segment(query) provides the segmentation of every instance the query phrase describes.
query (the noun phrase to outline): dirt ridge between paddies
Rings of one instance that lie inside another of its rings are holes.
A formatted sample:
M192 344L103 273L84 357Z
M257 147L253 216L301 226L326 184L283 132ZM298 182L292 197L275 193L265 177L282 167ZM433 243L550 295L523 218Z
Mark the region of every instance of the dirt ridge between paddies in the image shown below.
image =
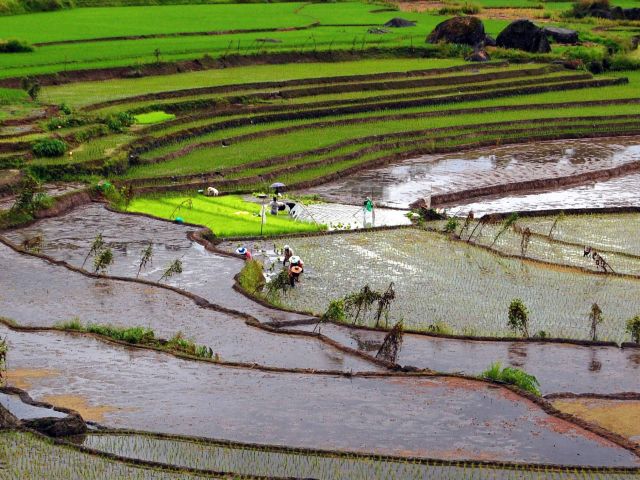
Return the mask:
M222 178L226 175L251 169L282 165L293 160L300 160L306 157L327 154L349 146L373 144L357 152L352 152L335 158L349 159L353 155L359 152L361 154L388 149L390 144L396 148L422 144L427 141L445 140L448 136L438 136L438 133L456 132L455 138L472 138L485 135L501 135L531 131L531 127L535 127L538 122L545 126L552 124L560 124L559 128L570 128L589 127L580 123L595 121L604 123L603 127L610 121L633 119L637 122L612 122L612 126L625 127L638 125L638 115L619 115L611 116L560 117L541 120L527 119L504 122L483 123L480 130L476 124L405 131L351 138L322 147L268 158L215 170L215 172L204 172L193 174L156 176L147 178L140 178L120 181L119 183L134 186L141 186L149 183L172 182L205 178L209 175L218 182L225 182ZM213 148L291 132L292 127L282 129L270 130L242 135L209 142L206 146ZM175 159L185 155L189 150L185 148L166 155L148 160L139 159L131 165L147 165ZM502 129L498 128L519 125L532 125L528 128L518 127ZM392 141L409 139L422 137L418 140L392 143ZM575 124L562 125L562 122L579 122ZM378 148L378 150L365 150L368 148ZM199 148L204 148L201 143ZM302 163L297 166L306 165Z
M98 81L122 78L137 78L146 76L167 75L192 71L198 71L254 65L278 65L290 63L335 62L372 58L437 58L438 52L426 47L407 47L379 48L374 47L361 50L341 50L302 52L292 51L285 52L259 53L248 55L229 55L215 59L209 56L187 60L168 62L150 63L138 66L129 66L61 71L35 75L31 76L43 86L58 85L77 82ZM23 76L17 76L0 79L0 86L11 88L19 88Z
M205 445L210 445L251 450L300 454L334 457L344 457L360 459L368 459L374 461L407 462L433 466L456 466L460 467L479 466L484 466L496 468L545 472L549 469L570 473L577 471L588 473L635 473L640 471L640 467L589 467L509 462L502 462L487 460L475 460L471 462L463 460L446 460L433 458L411 457L381 454L371 454L355 451L320 449L240 442L202 437L153 432L130 429L110 428L102 428L95 432L91 432L91 435L109 435L138 436L149 437L162 440L179 441Z
M259 101L306 98L327 95L394 90L413 90L429 87L445 87L458 84L458 88L442 88L433 90L431 95L427 95L427 91L420 91L360 99L354 98L342 100L298 103L294 106L299 109L308 109L349 104L416 97L420 95L427 96L480 89L495 86L489 82L520 78L529 78L530 83L538 77L553 80L589 80L594 78L590 73L573 73L567 70L547 66L527 69L493 71L489 73L480 73L474 70L468 75L458 75L444 76L450 71L443 67L440 72L430 70L414 71L382 78L388 81L371 81L377 78L339 82L310 82L311 88L305 83L303 88L293 88L287 85L259 85L253 88L247 88L242 84L234 84L221 87L205 87L200 91L189 90L189 97L198 96L187 100L135 107L135 98L129 112L140 113L153 109L163 109L174 112L195 107L199 109L215 107L223 101L233 104L241 103L247 100ZM261 106L252 105L252 111L278 111L291 107L287 105ZM153 98L145 101L174 100L184 97L182 90L176 90L170 95L164 95L160 98ZM212 93L232 93L237 96L211 97ZM124 106L133 102L128 98L124 98ZM475 82L479 85L462 87ZM369 74L373 77L386 74ZM265 89L260 92L257 88ZM566 75L552 75L562 73Z
M178 97L210 93L225 93L241 90L263 88L281 88L314 84L326 84L356 82L364 80L382 80L391 78L404 77L438 75L442 73L450 73L505 67L509 65L505 60L476 65L471 64L447 67L389 72L322 77L317 77L265 82L250 82L239 84L233 84L208 87L200 87L158 92L154 93L138 95L91 104L82 109L90 111L124 103L161 99L180 98Z
M101 37L82 39L73 39L34 43L33 46L37 47L50 46L104 42L128 40L134 40L183 37L196 36L212 36L231 35L251 33L285 32L290 31L299 31L311 29L320 25L317 21L306 26L271 28L239 29L192 32L159 33L155 34L129 35L121 36Z
M483 113L528 110L543 110L564 108L608 106L632 104L640 104L640 98L633 98L629 99L603 100L577 102L571 102L540 104L510 105L491 107L478 107L399 114L384 116L385 120L400 120L437 117L443 114L450 115L459 115ZM186 146L181 149L168 154L138 161L146 163L153 163L173 159L200 148L214 147L221 146L223 141L230 142L237 142L282 133L286 133L311 128L322 128L326 127L379 122L381 117L361 117L338 120L328 120L300 125L295 125L231 137L225 139L198 143ZM131 143L130 147L135 150L136 146L142 146L151 145L145 151L163 146L164 142L160 143L156 140L147 137ZM193 137L190 129L176 131L169 143L177 143ZM186 117L175 120L173 124L177 125L189 122L200 117L200 114L193 117ZM228 128L235 128L234 124L230 125L225 122L216 123L216 131ZM164 126L148 127L144 132L162 130L170 122L166 122ZM176 134L186 132L183 138ZM607 118L605 115L597 118Z
M370 356L344 346L322 335L308 332L301 332L305 336L313 336L340 349L379 364L386 364L397 371L385 372L364 372L360 373L311 371L294 369L290 370L263 367L252 364L239 366L225 365L224 363L177 353L169 354L186 360L207 362L231 368L247 368L286 373L290 372L309 374L315 374L338 375L345 378L356 377L387 377L391 376L408 377L416 376L423 377L430 377L459 378L471 381L499 385L532 402L542 409L545 413L575 425L585 430L614 443L632 452L640 459L640 446L619 435L585 421L572 415L561 412L546 400L512 385L500 384L492 381L471 376L453 373L437 373L424 370L417 371L413 368L409 367L403 370L397 365L375 359ZM0 236L0 241L12 249L22 254L37 257L52 264L60 266L92 278L102 278L140 283L168 289L190 298L200 306L234 314L249 320L253 319L259 328L263 327L277 333L279 329L264 325L249 315L242 312L238 312L215 305L195 295L170 286L142 280L125 277L114 277L92 274L72 266L63 261L59 261L45 255L26 252ZM60 333L82 335L90 335L109 343L118 344L128 348L136 345L104 338L100 335L90 334L83 332L70 332L50 327L46 328L38 327L17 327L2 319L2 323L15 330L34 331L56 331ZM214 245L207 241L205 248L218 250ZM157 350L144 346L136 347L148 350ZM169 353L164 350L158 350L164 353ZM231 254L224 253L229 256L235 256Z
M139 145L132 145L132 154L137 155L157 147L185 139L199 136L216 131L220 129L255 125L261 123L309 119L374 112L395 109L405 109L471 101L492 99L520 95L617 85L629 83L627 78L611 78L580 82L558 83L547 85L520 87L469 94L456 94L433 98L428 97L406 101L374 103L306 111L295 111L257 116L248 116L184 130L148 142L141 141Z
M599 341L564 338L548 338L540 339L536 338L514 337L479 336L447 334L431 332L406 328L403 332L422 336L463 340L472 340L490 342L534 343L547 344L563 344L588 347L599 346L604 347L621 348L617 343L610 341ZM320 323L321 319L311 313L274 305L246 290L237 282L237 276L233 288L251 300L270 308L312 317L307 320L299 320L276 322L268 322L264 324L279 329L289 326L307 325ZM308 232L290 235L282 235L277 238L295 238L320 237L330 235L357 235L362 233L415 228L412 224L401 226L390 226L356 230L340 230L317 232ZM218 239L213 243L201 233L207 229L196 232L192 232L189 237L199 243L207 250L219 254L239 258L243 258L219 248L218 244L225 241L244 240L263 240L265 237L242 237ZM326 322L350 329L383 332L387 334L389 330L384 328L350 324L331 321ZM584 270L580 267L566 266L573 271L579 271L587 274L604 275L604 272L596 272L589 270ZM543 262L525 257L511 256L518 259L528 261L535 264L545 264ZM145 214L128 212L125 214L140 215L162 221L170 221ZM509 256L498 251L489 250L500 256ZM472 244L477 247L489 249L485 246ZM624 349L632 346L624 342ZM601 209L594 209L590 211L596 213ZM640 275L632 278L640 280ZM464 239L458 241L467 243Z
M454 136L432 137L425 139L391 143L374 144L349 153L313 161L302 162L246 177L225 180L220 177L222 173L218 171L213 175L213 182L220 191L236 190L248 192L249 187L280 178L284 175L292 174L349 161L356 161L367 155L391 150L403 150L397 154L400 160L438 151L439 148L449 148L433 145L439 142L458 142L462 139L476 139L479 134L481 138L492 138L495 143L507 143L509 136L517 135L522 132L530 132L530 129L508 129L497 136L483 131L475 133L461 133ZM525 191L570 185L579 185L592 181L612 178L640 170L640 162L630 162L620 166L588 172L499 185L502 189L498 193L513 191ZM582 135L584 130L577 127L559 125L552 138L566 138L570 135ZM629 124L616 124L619 135L640 133L640 122ZM179 177L170 177L166 178L146 180L142 185L166 182L170 182L172 186L178 188ZM601 126L600 130L591 130L587 133L595 138L599 134L610 135L610 129ZM205 173L194 177L205 183L211 182ZM363 160L362 163L367 166L374 165L375 159ZM242 171L257 167L249 166L235 171ZM481 187L490 192L483 195L492 195L490 187ZM544 133L532 138L544 138ZM434 206L439 204L431 199ZM404 150L411 147L418 147L408 150ZM420 147L427 143L428 147ZM279 165L275 163L266 166ZM515 142L521 139L515 138Z
M323 371L310 371L293 369L287 370L279 370L257 366L234 366L216 363L219 367L228 368L244 368L285 374L290 373L312 375L325 375L344 378L402 378L406 379L415 378L450 378L459 379L474 383L489 385L510 391L519 397L524 401L528 401L550 416L564 421L589 433L614 444L632 453L640 460L640 446L622 436L570 414L565 413L557 409L546 399L523 390L514 385L498 382L488 379L455 373L444 373L423 371L402 372L398 371L384 372L358 372L354 373ZM28 327L19 327L7 325L10 329L32 333L52 331L58 333L82 336L88 336L83 332L69 332L50 328ZM102 341L127 348L132 346L128 344L104 339L100 336L89 335ZM628 467L633 472L640 471L640 467ZM187 357L183 358L179 355L174 355L183 360L194 360ZM138 346L138 348L148 350L156 349ZM562 467L562 465L553 465L557 467ZM550 466L547 464L540 464L544 466Z
M246 325L274 333L281 333L278 329L264 324L252 316L244 312L227 308L213 303L195 294L173 286L136 278L116 276L99 275L74 266L64 261L39 253L30 252L8 240L0 235L0 242L11 249L20 254L38 258L53 265L62 267L90 278L94 278L148 285L172 291L190 299L199 307L209 309L234 316L245 321ZM0 316L0 322L13 329L27 331L57 331L92 336L107 342L130 347L157 351L165 353L181 358L229 366L259 369L263 369L267 371L294 371L304 373L314 372L319 373L324 371L309 369L292 369L264 366L253 363L219 361L193 356L182 352L172 351L147 345L137 345L124 342L100 335L87 332L77 332L55 327L30 327L18 325ZM325 336L309 332L299 332L294 335L302 337L315 338L343 352L365 360L379 367L394 370L402 370L399 366L390 362L372 357L352 348L343 345ZM345 373L337 371L326 371L330 374Z
M80 453L125 465L133 467L151 469L155 471L175 473L192 474L207 478L226 479L231 479L240 478L248 480L306 480L295 477L286 477L258 476L243 474L239 477L233 472L227 472L184 467L167 463L157 462L124 456L88 447L71 441L64 437L49 437L35 430L22 427L17 429L0 429L0 432L7 431L13 431L22 432L30 434L46 443L70 449ZM108 429L98 424L91 422L87 422L100 429L91 433L96 434L100 431L107 433L118 431ZM27 393L23 391L24 398L28 397L31 401L26 403L36 406L48 405L46 403L33 400Z
M435 147L430 146L400 153L393 154L370 161L365 161L313 179L294 182L290 182L288 186L293 189L305 189L332 181L368 168L377 167L416 156L425 154L455 152L486 146L496 146L496 139L483 140L447 147ZM590 138L624 136L632 134L640 134L640 130L636 129L632 131L624 131L615 133L610 131L594 132L593 131L568 133L564 134L552 133L522 138L502 138L498 140L501 145L524 143L535 141L580 138ZM207 187L209 183L200 181L192 183L143 187L135 189L136 194L163 193L198 189ZM254 187L249 183L243 188L238 188L224 193L250 193ZM277 174L266 174L259 177L257 183L261 184L276 177Z

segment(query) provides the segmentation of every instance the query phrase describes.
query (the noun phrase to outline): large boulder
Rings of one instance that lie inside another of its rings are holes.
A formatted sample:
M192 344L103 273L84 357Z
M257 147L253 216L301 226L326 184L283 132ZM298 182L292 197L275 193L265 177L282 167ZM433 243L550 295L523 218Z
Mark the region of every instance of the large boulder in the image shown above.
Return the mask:
M496 42L498 47L517 49L533 53L549 53L551 49L545 33L542 29L538 27L530 21L524 20L517 20L508 25L497 37Z
M484 26L481 20L472 16L459 16L447 20L438 24L432 32L428 36L426 40L429 43L433 43L444 42L458 44L464 44L474 46L484 41L486 37Z
M416 22L414 21L407 20L399 17L395 17L387 22L382 26L392 28L397 28L412 27L416 25Z
M559 43L568 44L575 44L579 42L578 36L578 32L574 30L558 27L548 26L543 28L544 33L549 37Z
M640 20L640 8L636 7L635 8L631 8L623 9L623 15L625 19L630 20L636 20L634 21Z

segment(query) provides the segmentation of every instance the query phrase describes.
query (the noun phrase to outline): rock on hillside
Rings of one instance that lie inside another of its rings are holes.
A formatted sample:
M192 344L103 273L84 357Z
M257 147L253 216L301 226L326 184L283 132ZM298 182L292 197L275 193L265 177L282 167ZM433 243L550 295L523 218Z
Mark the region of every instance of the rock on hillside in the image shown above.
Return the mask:
M548 26L543 28L544 33L549 37L553 38L556 42L566 44L576 44L579 40L577 31L569 29L557 27Z
M397 17L395 17L387 22L383 25L384 27L397 28L412 27L416 25L416 22Z
M474 46L485 41L486 35L482 21L475 17L471 16L459 16L447 20L438 24L432 32L428 36L426 41L429 43L437 43L443 41L448 43L463 44Z
M551 49L545 32L530 21L522 19L514 21L503 30L497 37L496 42L498 47L518 49L532 53L549 53Z

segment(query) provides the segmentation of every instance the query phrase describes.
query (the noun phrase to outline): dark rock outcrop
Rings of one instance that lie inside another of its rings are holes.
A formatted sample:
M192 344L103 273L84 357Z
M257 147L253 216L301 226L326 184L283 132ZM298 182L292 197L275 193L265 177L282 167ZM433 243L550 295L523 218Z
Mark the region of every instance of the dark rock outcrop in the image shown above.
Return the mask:
M622 11L623 13L624 19L629 20L640 20L640 8L636 7L637 8L631 8L623 9Z
M491 58L484 48L476 48L472 54L465 58L466 61L477 62L483 62L490 61Z
M412 27L416 25L416 22L414 21L407 20L399 17L395 17L387 22L383 25L384 27L397 28Z
M429 43L433 43L444 42L458 44L464 44L474 46L484 41L486 37L484 26L481 20L472 16L459 16L447 20L438 24L432 32L428 36L426 40Z
M543 28L544 33L549 37L559 43L568 44L574 44L579 43L578 32L574 30L564 28L549 26Z
M86 425L82 418L77 414L70 414L65 417L60 418L52 417L47 417L23 420L21 422L22 426L33 429L50 437L60 437L72 435L76 435L86 433L87 429Z
M516 20L507 26L498 36L495 43L500 47L517 49L533 53L547 53L551 51L546 35L543 30L528 20Z
M19 426L19 420L0 403L0 428L15 428Z

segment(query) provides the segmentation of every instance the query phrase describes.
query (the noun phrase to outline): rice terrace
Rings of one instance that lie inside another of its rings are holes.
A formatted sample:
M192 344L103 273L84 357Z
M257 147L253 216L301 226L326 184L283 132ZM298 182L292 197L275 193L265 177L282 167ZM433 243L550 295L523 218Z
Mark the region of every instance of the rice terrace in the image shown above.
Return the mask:
M0 0L0 479L343 479L640 479L640 0L339 0L314 2L262 0Z

